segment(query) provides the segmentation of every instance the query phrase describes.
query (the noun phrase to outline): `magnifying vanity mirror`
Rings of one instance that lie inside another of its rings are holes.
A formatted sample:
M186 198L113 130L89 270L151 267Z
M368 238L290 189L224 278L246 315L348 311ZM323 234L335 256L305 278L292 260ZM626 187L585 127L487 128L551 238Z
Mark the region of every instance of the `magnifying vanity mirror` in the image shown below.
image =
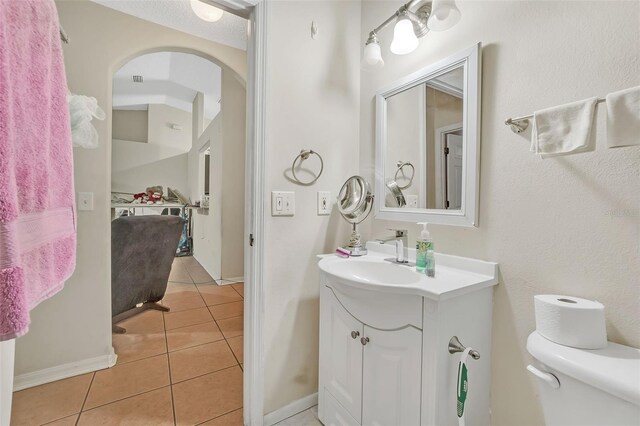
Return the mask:
M360 176L355 175L349 178L343 185L338 196L338 209L345 220L352 224L352 233L346 249L349 250L351 256L361 256L367 254L367 250L361 242L359 233L357 231L357 225L365 220L369 215L372 209L373 201L374 197L370 190L369 184Z
M480 43L405 77L378 92L376 96L376 167L375 214L377 219L436 223L465 226L477 226L479 173L480 99Z

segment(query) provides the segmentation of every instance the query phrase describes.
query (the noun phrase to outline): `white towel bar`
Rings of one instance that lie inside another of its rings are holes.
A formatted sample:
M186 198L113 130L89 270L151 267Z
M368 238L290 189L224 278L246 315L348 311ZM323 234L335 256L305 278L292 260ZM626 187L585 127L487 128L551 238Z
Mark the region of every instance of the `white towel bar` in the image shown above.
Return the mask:
M509 125L514 133L521 133L528 128L529 120L533 118L533 114L514 118L507 118L505 121L505 125ZM597 101L597 104L602 103L607 100L603 98L599 98Z

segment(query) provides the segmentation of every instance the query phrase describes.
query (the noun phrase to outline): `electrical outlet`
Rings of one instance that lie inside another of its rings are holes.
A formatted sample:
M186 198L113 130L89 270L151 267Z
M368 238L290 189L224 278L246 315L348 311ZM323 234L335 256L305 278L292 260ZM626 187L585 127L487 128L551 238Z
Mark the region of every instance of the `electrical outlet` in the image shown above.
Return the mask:
M410 208L418 208L418 196L416 195L407 195L406 198L407 207Z
M90 211L94 210L94 194L91 192L78 192L77 210L82 211Z
M330 200L330 191L317 191L317 215L330 215L332 207Z
M271 191L272 199L272 216L293 216L295 213L295 192L275 191Z

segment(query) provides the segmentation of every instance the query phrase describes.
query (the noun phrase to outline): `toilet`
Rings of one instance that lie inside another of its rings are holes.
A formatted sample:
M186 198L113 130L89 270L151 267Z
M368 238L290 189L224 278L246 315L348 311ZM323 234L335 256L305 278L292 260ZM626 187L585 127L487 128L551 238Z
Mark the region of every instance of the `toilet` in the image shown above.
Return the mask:
M579 349L554 343L535 331L528 336L527 349L534 359L534 363L526 368L536 377L545 420L546 426L593 425L640 425L640 349L630 347L609 342L606 348L594 350Z

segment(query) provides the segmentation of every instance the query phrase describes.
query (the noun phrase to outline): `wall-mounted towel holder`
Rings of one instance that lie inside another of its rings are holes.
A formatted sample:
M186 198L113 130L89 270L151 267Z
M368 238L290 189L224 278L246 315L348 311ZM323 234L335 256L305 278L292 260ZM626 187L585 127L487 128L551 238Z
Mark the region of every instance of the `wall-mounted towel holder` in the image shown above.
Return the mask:
M467 349L460 341L457 336L453 336L450 340L448 346L448 350L450 354L458 353L463 352ZM480 359L480 355L477 350L471 349L469 355L475 360Z
M323 171L324 165L323 160L319 153L312 150L302 149L297 157L294 160L291 167L291 172L293 176L293 180L298 183L302 185L310 185L317 181L321 175ZM307 160L313 153L319 158L320 162L320 168L319 172L315 176L315 178L311 180L306 182L299 179L296 175L295 170L296 164L300 159L300 164L305 160Z
M514 118L507 118L505 121L505 125L508 125L514 133L522 133L528 128L530 120L534 117L533 114ZM599 98L597 104L603 103L607 100L603 98Z

